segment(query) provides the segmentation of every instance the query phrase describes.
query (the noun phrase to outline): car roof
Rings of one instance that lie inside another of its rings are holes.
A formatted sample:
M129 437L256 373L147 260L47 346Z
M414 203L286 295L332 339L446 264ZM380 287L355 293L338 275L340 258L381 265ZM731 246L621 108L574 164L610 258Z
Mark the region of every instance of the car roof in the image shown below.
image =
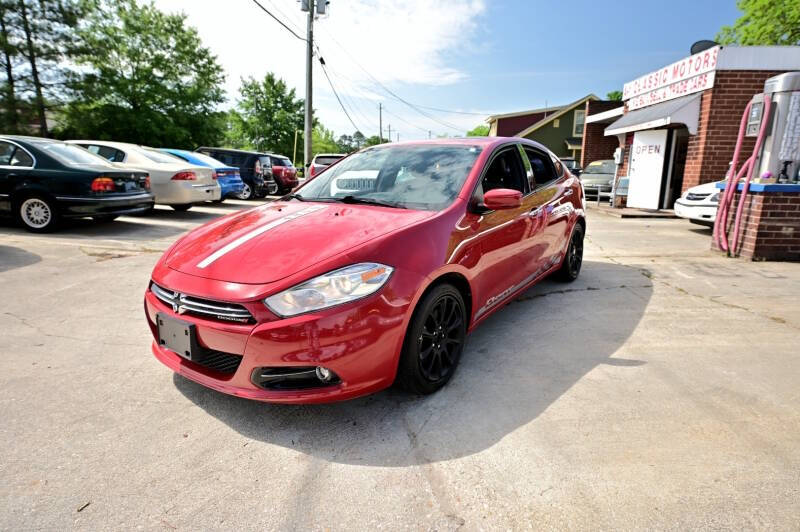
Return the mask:
M205 146L201 146L194 150L196 153L200 150L214 150L226 152L230 152L244 154L248 155L263 156L267 156L271 154L265 153L239 149L229 148L215 147Z
M314 156L315 157L344 157L348 154L332 153L320 153Z

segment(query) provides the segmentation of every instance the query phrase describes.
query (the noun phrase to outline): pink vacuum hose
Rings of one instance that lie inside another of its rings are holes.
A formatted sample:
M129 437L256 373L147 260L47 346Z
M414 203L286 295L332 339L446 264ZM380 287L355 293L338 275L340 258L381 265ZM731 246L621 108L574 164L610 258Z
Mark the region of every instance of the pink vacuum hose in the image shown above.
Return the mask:
M738 178L736 168L738 162L746 128L747 121L753 102L749 102L746 107L741 119L739 130L731 167L729 168L728 181L725 188L721 194L713 232L713 238L719 247L725 251L728 251L727 240L725 233L727 229L727 215L728 207L732 198Z

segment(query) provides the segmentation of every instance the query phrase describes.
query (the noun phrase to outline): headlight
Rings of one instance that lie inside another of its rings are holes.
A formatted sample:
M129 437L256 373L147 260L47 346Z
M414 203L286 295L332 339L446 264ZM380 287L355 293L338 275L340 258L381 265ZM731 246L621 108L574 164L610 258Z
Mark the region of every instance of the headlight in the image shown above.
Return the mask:
M720 195L720 193L715 193L712 197L711 195L710 201L715 203L719 203Z
M376 263L360 263L324 274L279 293L266 298L264 302L268 309L282 317L288 317L345 303L365 297L377 291L387 282L393 271L392 267Z

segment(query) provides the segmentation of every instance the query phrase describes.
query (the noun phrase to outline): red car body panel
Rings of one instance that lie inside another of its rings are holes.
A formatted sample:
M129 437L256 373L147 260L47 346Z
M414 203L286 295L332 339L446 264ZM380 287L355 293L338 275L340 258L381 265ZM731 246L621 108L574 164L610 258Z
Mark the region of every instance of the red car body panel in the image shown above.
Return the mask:
M352 398L385 388L394 381L407 327L416 305L429 286L446 275L468 285L469 331L519 293L560 266L574 225L584 218L583 193L580 182L565 170L563 176L523 197L521 208L480 214L468 210L469 199L489 159L496 149L516 142L544 148L525 139L474 139L435 141L482 146L482 150L459 195L451 205L439 212L396 209L376 206L291 201L276 202L220 218L184 236L168 250L156 266L151 277L159 285L184 294L244 305L256 319L254 324L229 323L213 319L178 316L196 325L198 341L205 348L243 356L237 371L231 375L218 374L152 342L154 355L171 369L203 385L232 395L273 402L325 402ZM378 262L395 268L391 278L378 292L361 300L289 318L281 318L268 310L262 299L322 274L360 262ZM342 380L338 385L302 390L265 390L250 381L255 368L319 365L332 369ZM145 309L150 328L157 337L156 312L175 313L148 289L145 295ZM199 263L261 226L265 227L288 216L290 220L240 244L202 268Z
M293 188L300 184L297 176L297 169L293 167L289 167L277 165L273 165L272 169L274 178L284 187Z

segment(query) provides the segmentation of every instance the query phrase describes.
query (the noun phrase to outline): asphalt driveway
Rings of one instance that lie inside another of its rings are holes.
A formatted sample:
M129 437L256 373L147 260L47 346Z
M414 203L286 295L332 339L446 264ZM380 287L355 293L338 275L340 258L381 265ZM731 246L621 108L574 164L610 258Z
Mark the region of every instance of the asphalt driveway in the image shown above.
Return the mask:
M543 282L490 318L469 339L460 368L447 388L423 399L392 390L345 403L311 406L277 406L224 396L172 374L149 354L150 332L143 318L142 295L158 255L181 233L207 220L253 204L236 201L180 213L161 208L151 217L124 217L108 225L81 221L54 235L30 235L9 225L0 226L0 434L0 529L279 529L284 530L600 528L799 528L800 516L800 268L797 264L755 263L727 259L708 251L710 234L681 220L622 220L591 211L583 273L573 285Z

